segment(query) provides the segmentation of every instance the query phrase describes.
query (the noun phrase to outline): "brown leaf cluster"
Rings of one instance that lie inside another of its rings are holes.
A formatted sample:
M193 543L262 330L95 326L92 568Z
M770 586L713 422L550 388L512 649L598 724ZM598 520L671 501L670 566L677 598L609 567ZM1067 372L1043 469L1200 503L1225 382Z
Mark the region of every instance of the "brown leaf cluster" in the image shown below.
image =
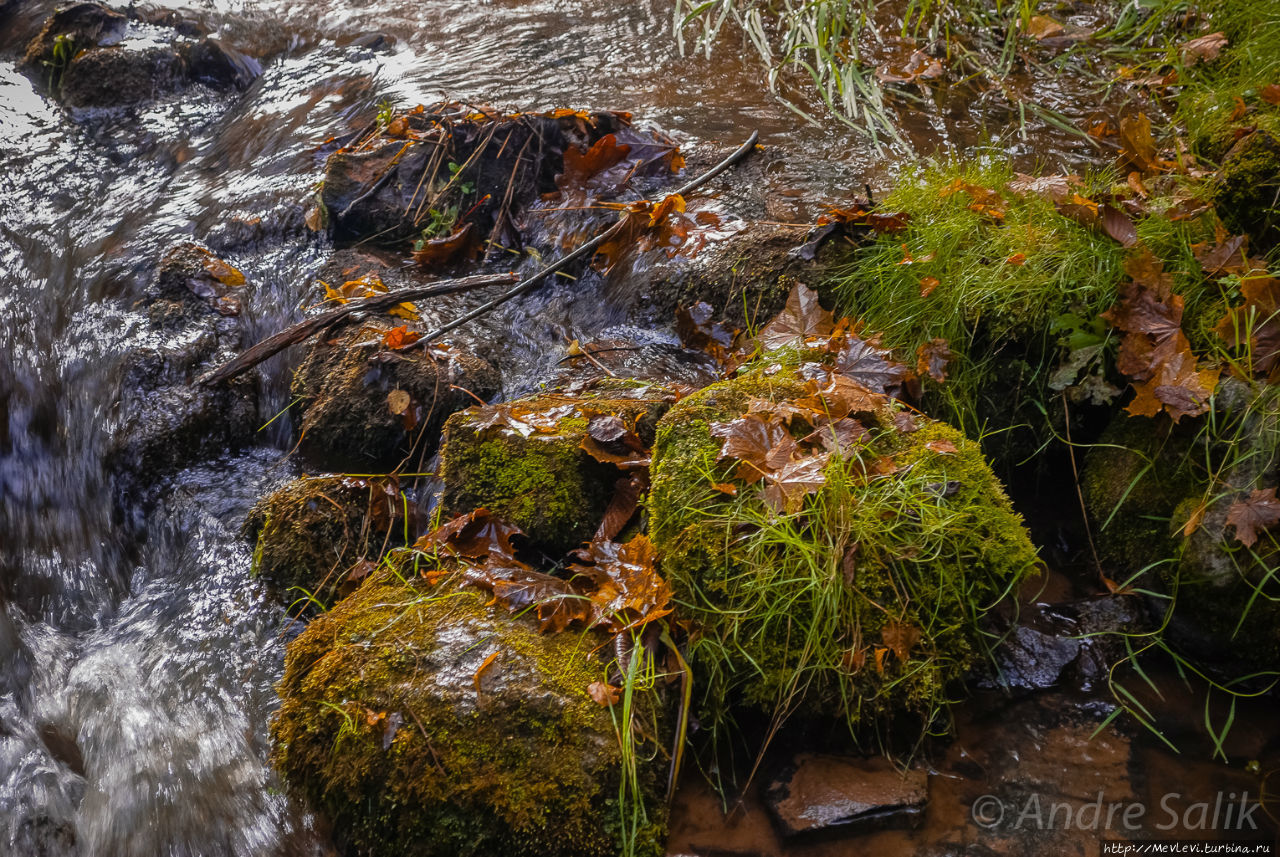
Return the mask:
M1125 263L1130 280L1122 289L1119 302L1101 316L1124 334L1117 357L1117 368L1132 379L1135 396L1127 407L1130 414L1152 417L1163 410L1176 422L1185 416L1196 416L1206 412L1218 379L1217 368L1200 369L1182 328L1183 299L1171 292L1171 276L1164 272L1162 263L1144 248Z

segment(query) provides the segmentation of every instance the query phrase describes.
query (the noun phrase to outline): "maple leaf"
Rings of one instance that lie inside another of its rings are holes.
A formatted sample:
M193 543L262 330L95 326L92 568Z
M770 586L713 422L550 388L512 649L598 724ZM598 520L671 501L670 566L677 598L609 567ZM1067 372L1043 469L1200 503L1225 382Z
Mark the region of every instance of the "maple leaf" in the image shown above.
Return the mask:
M842 417L816 429L802 439L801 443L820 444L830 453L842 455L850 448L864 443L870 439L870 432L858 421L849 417Z
M735 476L748 483L756 482L777 468L768 463L772 454L774 461L778 456L774 449L786 448L795 442L781 421L772 418L766 419L757 414L750 413L743 417L729 422L713 422L710 428L712 436L724 440L718 459L722 461L732 459L740 462L735 471Z
M836 353L834 364L837 371L872 392L888 396L896 395L909 372L906 365L893 360L889 350L856 336L849 336Z
M1234 501L1228 509L1225 524L1234 527L1236 539L1247 547L1251 547L1256 543L1259 531L1268 529L1280 522L1280 503L1273 488L1253 490L1247 499Z
M589 148L583 151L573 146L567 148L563 157L563 172L555 177L556 185L563 191L580 191L588 187L597 176L622 162L630 152L630 146L618 143L616 135L610 133L600 138Z
M1214 244L1202 243L1192 245L1193 254L1206 275L1213 276L1237 273L1245 273L1252 267L1248 260L1246 235L1226 236L1218 236Z
M638 506L640 495L648 486L648 478L641 473L633 473L615 480L614 493L594 537L597 540L609 540L615 538L632 518Z
M542 632L560 633L576 623L589 625L591 613L587 599L572 589L566 580L534 570L517 561L500 562L491 560L468 571L468 581L491 591L495 602L504 605L512 614L521 614L532 609L537 614Z
M601 626L616 632L645 625L670 613L671 589L656 571L656 551L647 536L640 534L624 544L603 540L593 540L587 547L575 551L574 555L580 562L569 566L568 570L590 582L595 589L588 594L592 611L592 626Z
M382 336L382 340L385 347L392 350L401 350L415 343L421 338L422 334L416 331L409 331L406 326L402 325L386 331Z
M939 383L945 382L947 378L945 369L954 356L946 339L936 338L921 345L917 351L917 373L921 375L927 375Z
M1190 67L1199 63L1213 60L1218 57L1223 47L1228 44L1228 40L1224 33L1216 32L1184 42L1178 49L1183 63Z
M815 493L826 483L825 469L831 454L824 452L816 455L787 462L777 470L767 476L767 481L762 493L764 501L776 512L788 514L798 512L805 496Z
M455 518L419 538L415 543L415 548L427 552L438 550L456 556L475 558L494 558L513 559L516 550L511 542L512 537L524 535L520 529L494 516L486 509L481 508Z
M1123 157L1142 174L1158 172L1164 164L1157 156L1157 151L1151 130L1150 119L1142 112L1119 119L1119 134Z
M597 681L589 685L587 691L592 700L602 707L610 707L618 703L621 698L621 688L603 682Z
M1130 414L1151 417L1163 409L1177 422L1184 416L1197 416L1209 411L1209 401L1218 381L1218 370L1213 368L1197 370L1195 358L1189 350L1180 351L1161 363L1153 378L1134 384L1135 397L1126 408Z
M426 268L438 268L449 264L457 260L473 258L480 251L480 243L476 237L476 233L472 223L466 223L446 236L421 241L414 250L412 255L416 263Z
M805 409L807 421L816 426L828 420L836 420L854 413L863 414L873 414L888 401L883 394L873 392L858 382L844 375L833 374L821 379L815 378L806 383L806 391L810 394L793 401L796 407Z
M831 313L821 307L816 292L797 282L792 288L783 311L759 332L757 339L763 348L770 350L785 346L812 336L827 336L835 328Z

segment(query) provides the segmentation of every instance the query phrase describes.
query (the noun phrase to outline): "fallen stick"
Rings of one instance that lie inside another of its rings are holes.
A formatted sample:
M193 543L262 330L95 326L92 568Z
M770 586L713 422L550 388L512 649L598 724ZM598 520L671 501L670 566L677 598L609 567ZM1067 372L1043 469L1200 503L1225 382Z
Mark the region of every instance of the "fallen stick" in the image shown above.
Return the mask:
M598 247L623 230L627 223L627 217L625 211L617 222L567 255L545 267L514 286L502 295L423 336L420 342L425 346L447 333L528 291L546 278L571 263L593 253ZM671 193L682 196L699 188L740 160L754 148L760 134L754 130L747 140L736 150L709 170Z
M516 273L486 274L400 289L352 301L332 310L306 319L259 342L222 366L203 375L195 382L199 385L209 386L228 381L292 345L303 341L356 313L388 309L400 303L431 297L468 291L488 286L508 284L517 281Z

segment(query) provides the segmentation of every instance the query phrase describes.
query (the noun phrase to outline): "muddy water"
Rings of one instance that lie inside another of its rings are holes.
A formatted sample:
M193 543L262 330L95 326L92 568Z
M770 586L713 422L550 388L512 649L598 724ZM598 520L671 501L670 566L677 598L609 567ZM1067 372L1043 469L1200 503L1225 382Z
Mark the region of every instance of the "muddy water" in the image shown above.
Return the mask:
M274 705L287 623L248 574L248 549L236 532L247 508L266 487L292 474L288 416L263 432L255 450L186 470L140 496L119 496L103 471L103 449L120 425L121 360L147 336L131 308L167 245L182 237L202 240L245 272L251 284L246 312L251 339L283 326L315 295L310 278L329 251L303 227L303 208L321 175L321 141L361 127L382 100L411 103L445 97L524 110L563 106L625 109L691 143L736 143L754 128L777 154L766 173L770 216L785 220L805 214L819 200L842 200L891 174L895 164L844 130L808 126L766 92L759 63L729 37L713 59L677 56L670 37L670 6L662 0L326 3L197 3L188 13L264 63L264 76L242 96L219 95L198 88L126 114L70 117L15 70L15 59L53 3L23 3L0 28L0 854L115 856L325 854L330 846L313 818L285 798L267 764L266 724ZM570 298L540 298L515 306L490 333L522 342L525 384L559 356L565 338L604 335L627 320L619 311ZM288 359L264 364L262 422L287 405ZM1091 148L1046 131L1042 147L1023 155L1071 165L1096 157ZM922 119L913 130L921 147L962 147L981 136ZM629 337L666 333L628 330Z

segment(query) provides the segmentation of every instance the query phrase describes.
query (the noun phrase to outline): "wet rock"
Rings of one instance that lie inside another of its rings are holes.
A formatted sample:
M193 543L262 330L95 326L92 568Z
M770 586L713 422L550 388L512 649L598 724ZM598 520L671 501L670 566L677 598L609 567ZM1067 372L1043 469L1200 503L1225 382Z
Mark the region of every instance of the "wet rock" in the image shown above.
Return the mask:
M187 48L185 55L187 72L191 80L219 89L229 89L244 90L262 74L261 64L257 60L238 51L216 38L206 37Z
M704 301L713 306L721 317L740 326L758 325L781 311L795 282L803 282L822 295L835 267L839 265L849 247L848 243L836 236L814 245L812 258L802 251L808 235L807 229L778 224L746 222L728 237L711 243L694 258L656 256L654 266L647 274L642 298L659 319L671 319L677 308Z
M1224 158L1220 170L1211 185L1215 210L1230 231L1249 235L1253 249L1266 252L1280 241L1280 136L1266 130L1257 130L1236 142Z
M347 330L333 339L319 339L296 372L293 381L293 395L303 399L301 446L306 453L331 468L381 472L390 470L408 455L427 459L434 451L441 427L448 415L497 394L501 378L492 364L461 347L411 348L396 350L386 347L382 336L395 326L390 321L370 320L360 327ZM409 397L398 406L392 394Z
M920 824L928 799L928 775L922 770L899 771L887 760L881 757L866 759L823 755L803 754L768 787L766 803L784 837L835 833L856 835L884 829L909 827Z
M23 60L24 68L46 76L49 70L62 68L80 51L114 43L124 35L128 22L126 16L98 3L75 3L56 11L45 23L38 35L28 43Z
M540 634L532 620L513 618L475 592L409 582L382 571L349 598L311 622L304 633L289 646L280 693L282 706L272 728L275 762L287 780L333 823L340 846L367 856L477 857L503 853L571 857L615 855L619 819L615 805L623 763L610 711L591 700L587 687L605 676L604 666L593 653L607 641L596 634ZM665 763L641 753L637 775L650 822L638 831L640 853L658 853L666 822L658 785Z
M257 502L251 510L243 527L246 536L255 543L253 571L282 592L299 588L322 602L351 591L386 550L405 544L404 502L396 480L332 476L304 476L285 484ZM416 534L417 526L408 528L410 541Z
M1069 666L1074 663L1081 650L1081 644L1078 639L1046 633L1024 625L1012 629L999 648L996 655L999 677L1002 685L1013 690L1041 690L1056 686Z
M556 190L555 176L564 169L564 152L568 147L587 148L605 135L626 130L626 119L614 113L560 116L528 114L518 117L476 117L471 110L452 110L446 105L427 111L404 113L329 156L321 198L337 242L367 240L390 246L419 235L434 217L465 208L477 242L490 236L501 246L518 248L524 245L513 221L529 204Z
M82 51L73 58L60 78L59 92L64 103L74 108L114 107L148 101L176 91L185 81L185 70L182 59L177 52L169 48L154 46L137 49L119 46Z
M507 403L472 408L452 416L446 424L441 453L442 505L447 515L462 514L482 507L521 529L535 544L558 556L592 538L623 474L614 464L598 461L582 448L591 418L602 415L618 417L646 446L652 443L657 422L676 398L666 387L614 379L571 394L547 393Z
M1151 605L1152 614L1161 615L1173 606L1164 637L1203 663L1213 662L1226 671L1241 674L1273 665L1280 656L1279 592L1274 574L1276 550L1264 536L1252 550L1242 545L1226 522L1231 506L1257 490L1266 490L1280 483L1273 464L1280 454L1280 393L1269 387L1254 387L1238 379L1223 378L1215 397L1215 418L1220 426L1231 426L1229 438L1214 440L1195 426L1173 426L1120 416L1087 459L1082 487L1087 508L1098 524L1098 548L1117 579L1143 572L1141 586L1177 599L1162 598ZM1202 465L1206 453L1220 462L1213 484L1206 479ZM1185 529L1194 516L1197 524Z
M160 264L140 306L145 318L139 334L140 344L124 361L120 410L121 428L113 437L106 459L128 490L145 487L143 480L154 480L191 462L246 442L257 427L256 386L246 377L217 389L192 384L201 373L233 356L242 347L237 293L245 279L239 271L200 246L184 242L171 249Z
M48 85L52 94L72 108L111 108L142 103L173 93L197 82L219 89L244 89L262 73L260 63L213 38L203 37L202 27L176 14L145 10L134 20L98 4L82 3L54 13L27 47L23 65Z

